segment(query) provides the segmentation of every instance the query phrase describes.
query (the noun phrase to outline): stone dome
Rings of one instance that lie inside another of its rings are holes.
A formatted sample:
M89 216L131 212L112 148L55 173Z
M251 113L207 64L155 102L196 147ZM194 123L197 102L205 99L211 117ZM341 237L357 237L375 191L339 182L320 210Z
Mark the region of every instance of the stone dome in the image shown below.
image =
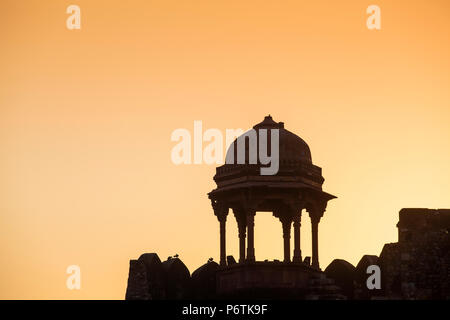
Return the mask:
M269 114L263 121L252 127L257 133L258 146L259 144L259 129L267 129L268 132L271 129L279 129L279 154L280 164L292 164L300 162L312 164L312 161L310 149L306 142L301 138L295 134L284 128L284 122L275 122ZM230 146L227 151L227 155L226 159L229 159L230 153L230 149L233 147L236 151L237 139ZM247 142L246 145L246 159L248 159L249 146ZM238 152L234 152L234 163L237 163L236 158ZM241 137L246 135L250 131L246 131Z

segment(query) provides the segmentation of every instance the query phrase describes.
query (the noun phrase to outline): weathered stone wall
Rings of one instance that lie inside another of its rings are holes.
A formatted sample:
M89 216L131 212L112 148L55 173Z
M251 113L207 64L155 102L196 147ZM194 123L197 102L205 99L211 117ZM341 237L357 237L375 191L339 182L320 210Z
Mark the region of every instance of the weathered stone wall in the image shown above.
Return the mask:
M399 242L385 245L380 256L380 261L382 272L382 286L387 297L406 299L450 299L449 289L450 277L450 257L449 253L450 245L449 231L450 227L450 210L442 209L435 210L429 209L401 209L398 226L399 230Z
M157 254L144 254L137 260L131 260L126 299L211 299L228 296L235 299L255 296L279 298L324 299L450 299L450 210L444 209L433 210L429 209L401 209L398 226L399 230L399 242L386 244L379 257L365 254L356 267L345 261L337 259L330 264L325 273L311 268L308 264L272 262L259 262L251 264L231 264L226 268L221 268L215 262L210 261L195 271L191 277L188 270L181 260L175 257L161 263ZM374 264L379 265L381 272L381 290L368 290L366 283L368 266Z
M150 289L147 280L147 271L143 262L139 260L130 260L130 265L128 281L126 295L125 300L148 300L152 298L150 294Z

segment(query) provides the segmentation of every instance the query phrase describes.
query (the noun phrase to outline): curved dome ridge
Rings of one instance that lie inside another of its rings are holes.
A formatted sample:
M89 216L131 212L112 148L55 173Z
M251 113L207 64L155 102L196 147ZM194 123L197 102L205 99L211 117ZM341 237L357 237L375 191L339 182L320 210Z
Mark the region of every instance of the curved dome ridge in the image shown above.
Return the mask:
M280 163L299 162L297 161L312 163L311 153L308 144L300 137L288 130L284 128L284 122L275 122L269 114L263 121L253 126L253 129L258 132L257 138L259 144L259 129L279 129L279 155ZM236 138L227 151L227 156L231 148L235 148L237 139ZM246 155L249 152L247 144L246 145ZM246 135L250 131L246 131L241 137Z

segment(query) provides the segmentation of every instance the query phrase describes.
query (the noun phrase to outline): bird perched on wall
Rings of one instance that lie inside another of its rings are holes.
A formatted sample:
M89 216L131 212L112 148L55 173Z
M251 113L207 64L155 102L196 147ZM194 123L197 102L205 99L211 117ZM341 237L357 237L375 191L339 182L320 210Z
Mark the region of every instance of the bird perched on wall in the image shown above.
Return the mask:
M213 260L213 258L211 256L208 260L208 262L212 262Z
M172 257L177 258L180 256L177 254L176 254Z

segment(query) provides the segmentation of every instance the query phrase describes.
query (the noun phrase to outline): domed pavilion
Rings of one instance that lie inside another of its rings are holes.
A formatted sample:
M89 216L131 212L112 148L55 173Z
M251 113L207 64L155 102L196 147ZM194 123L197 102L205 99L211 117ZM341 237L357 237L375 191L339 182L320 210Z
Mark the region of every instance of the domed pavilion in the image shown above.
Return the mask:
M226 220L231 208L237 222L239 234L239 264L255 263L254 230L255 226L254 219L256 212L270 212L281 221L284 242L284 263L296 263L301 264L302 259L300 239L302 210L307 211L311 220L312 243L312 258L311 267L319 271L318 232L319 223L326 209L328 201L336 197L321 190L324 181L321 168L313 164L310 149L306 142L298 136L284 128L284 122L275 122L270 115L234 141L227 151L226 164L216 168L216 173L214 177L217 187L208 194L215 214L220 222L220 266L226 267ZM278 161L278 170L276 174L268 175L261 174L261 169L268 166L267 162L249 160L254 158L252 152L260 153L262 147L272 158ZM294 232L294 247L292 261L290 245L291 229L293 225ZM245 141L245 148L238 149L244 145L241 141ZM236 161L240 157L246 162ZM239 155L240 151L246 154ZM278 154L273 154L278 150Z

